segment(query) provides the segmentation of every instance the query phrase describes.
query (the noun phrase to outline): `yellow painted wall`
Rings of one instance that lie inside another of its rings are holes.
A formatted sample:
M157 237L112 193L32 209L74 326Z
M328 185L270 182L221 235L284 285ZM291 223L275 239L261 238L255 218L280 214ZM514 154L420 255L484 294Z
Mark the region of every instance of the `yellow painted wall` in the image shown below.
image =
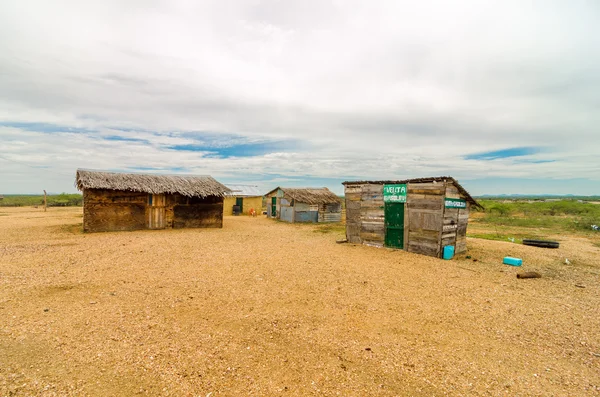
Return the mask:
M243 197L243 214L248 216L250 209L254 208L257 214L257 216L262 214L262 205L263 199L261 195L256 197ZM225 197L223 210L224 210L224 216L233 215L233 207L236 202L236 197Z

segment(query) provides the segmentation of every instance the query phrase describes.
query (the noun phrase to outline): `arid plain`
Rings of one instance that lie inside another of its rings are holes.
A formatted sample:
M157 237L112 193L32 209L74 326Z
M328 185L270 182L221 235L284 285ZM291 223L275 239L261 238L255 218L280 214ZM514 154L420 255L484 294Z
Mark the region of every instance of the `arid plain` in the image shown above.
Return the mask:
M540 396L591 396L600 393L600 249L584 237L557 235L562 247L552 250L496 241L468 238L468 253L447 261L399 251L335 243L344 236L343 226L293 225L260 218L226 217L223 228L83 234L81 230L81 208L0 208L0 395L85 396L169 395L174 396L308 395L341 396L525 395ZM503 255L519 256L525 261L522 269L501 265ZM517 271L540 271L541 279L516 279Z

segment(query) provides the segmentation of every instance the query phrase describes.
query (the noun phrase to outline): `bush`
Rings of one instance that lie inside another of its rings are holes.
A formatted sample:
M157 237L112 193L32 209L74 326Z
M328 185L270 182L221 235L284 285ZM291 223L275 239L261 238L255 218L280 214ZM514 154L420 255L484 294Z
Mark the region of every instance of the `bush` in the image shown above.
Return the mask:
M485 200L481 202L485 209L485 216L478 221L494 225L514 226L536 228L552 228L558 230L571 230L592 231L592 225L600 225L600 205L593 204L571 200L549 201L538 201L530 202L526 201L502 202L491 200Z
M48 206L54 207L57 206L81 206L83 200L82 195L78 194L69 194L64 193L54 196L48 196Z
M0 202L0 207L10 207L33 206L43 206L44 202L43 195L9 195L4 197ZM72 194L62 193L58 195L47 195L47 204L49 207L62 206L81 206L83 199L81 194Z

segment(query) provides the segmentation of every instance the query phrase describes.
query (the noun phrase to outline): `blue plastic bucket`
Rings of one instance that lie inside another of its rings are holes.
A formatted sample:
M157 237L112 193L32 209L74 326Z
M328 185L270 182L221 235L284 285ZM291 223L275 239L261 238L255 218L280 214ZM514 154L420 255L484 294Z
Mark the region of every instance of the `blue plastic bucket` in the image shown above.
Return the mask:
M443 259L448 260L452 259L454 255L455 249L455 247L450 245L446 246L444 246L443 251Z
M503 260L503 264L514 266L521 266L522 264L522 259L520 258L508 257L504 257Z

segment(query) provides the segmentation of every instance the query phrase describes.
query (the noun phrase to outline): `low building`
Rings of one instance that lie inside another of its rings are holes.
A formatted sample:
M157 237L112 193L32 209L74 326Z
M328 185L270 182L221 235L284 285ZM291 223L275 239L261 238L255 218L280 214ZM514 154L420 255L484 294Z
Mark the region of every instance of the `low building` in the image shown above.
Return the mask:
M278 187L265 195L267 203L267 216L289 222L341 222L341 199L327 188L286 188Z
M76 187L83 192L83 228L84 232L119 231L146 229L223 227L223 206L224 196L231 191L210 176L164 175L121 173L81 170L77 170L76 179Z
M470 207L481 207L453 177L432 177L392 181L368 181L344 182L346 209L346 235L349 242L381 247L390 247L441 258L444 246L454 246L455 253L462 253L466 251L466 233Z
M256 214L261 214L263 205L263 196L258 187L254 185L245 185L235 184L237 185L228 184L227 187L232 191L225 197L224 204L224 215L229 215L242 214L249 215L252 210L254 210Z

